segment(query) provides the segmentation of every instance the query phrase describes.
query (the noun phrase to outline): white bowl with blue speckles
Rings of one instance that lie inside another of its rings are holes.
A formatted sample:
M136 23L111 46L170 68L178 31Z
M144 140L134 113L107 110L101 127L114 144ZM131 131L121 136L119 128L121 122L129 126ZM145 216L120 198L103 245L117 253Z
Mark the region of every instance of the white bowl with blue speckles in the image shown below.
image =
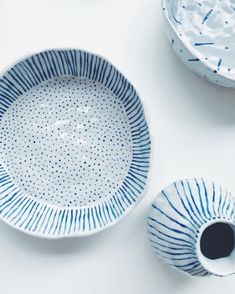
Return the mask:
M182 62L195 72L205 78L219 85L227 87L235 87L235 60L234 56L235 52L235 0L225 0L221 1L209 0L196 1L188 0L162 0L162 6L163 12L166 22L166 29L168 37L174 50Z
M113 65L103 58L88 52L77 50L49 50L31 56L19 62L5 73L0 80L0 219L17 229L35 236L47 238L58 238L89 235L98 232L115 224L132 210L143 197L149 172L150 154L150 142L149 131L140 99L133 86Z

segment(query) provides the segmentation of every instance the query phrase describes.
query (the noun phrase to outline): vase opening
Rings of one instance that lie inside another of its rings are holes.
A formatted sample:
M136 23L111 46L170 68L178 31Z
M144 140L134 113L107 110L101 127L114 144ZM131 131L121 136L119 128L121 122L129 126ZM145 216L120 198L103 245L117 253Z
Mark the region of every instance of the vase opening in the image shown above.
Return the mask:
M198 255L199 260L204 267L206 269L210 272L217 275L223 276L231 274L235 272L235 225L229 222L213 222L205 227L201 233L199 240L198 249Z

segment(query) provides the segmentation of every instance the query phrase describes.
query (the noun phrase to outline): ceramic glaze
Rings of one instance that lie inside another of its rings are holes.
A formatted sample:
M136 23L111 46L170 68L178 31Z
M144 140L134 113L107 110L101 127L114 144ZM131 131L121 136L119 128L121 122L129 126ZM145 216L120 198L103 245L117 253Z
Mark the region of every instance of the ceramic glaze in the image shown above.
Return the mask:
M234 43L235 39L235 0L229 0L218 1L210 0L206 1L174 0L163 0L163 10L166 20L168 36L170 40L174 50L183 62L189 67L204 77L222 86L235 87L235 62L234 58L235 47Z
M213 182L201 178L197 179L187 179L176 182L164 189L157 197L153 203L147 220L148 224L148 234L151 245L158 256L171 266L187 274L194 276L209 276L213 275L222 276L230 275L235 273L235 198L230 192Z
M112 225L130 211L143 196L149 169L150 139L141 103L137 94L133 87L111 64L102 58L86 52L75 50L52 50L35 55L19 63L7 72L0 81L0 216L4 221L25 232L50 238L91 234Z
M1 122L0 137L0 155L3 165L9 170L14 181L33 197L61 207L78 206L85 206L91 203L98 203L100 199L114 194L126 177L132 160L132 151L131 128L123 105L111 90L96 82L72 77L63 77L43 82L20 96L4 115ZM113 177L109 178L111 173Z

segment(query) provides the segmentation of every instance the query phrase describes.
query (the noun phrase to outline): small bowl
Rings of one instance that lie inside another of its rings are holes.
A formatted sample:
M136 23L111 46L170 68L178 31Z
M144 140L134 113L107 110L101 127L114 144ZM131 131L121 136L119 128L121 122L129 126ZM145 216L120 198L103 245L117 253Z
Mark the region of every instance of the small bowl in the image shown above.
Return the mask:
M235 197L226 189L217 184L213 181L200 178L183 179L173 183L162 190L157 196L150 209L147 220L147 226L149 241L155 253L171 267L181 272L190 276L202 277L209 276L217 276L224 277L235 273Z
M235 61L234 57L235 47L235 5L230 1L216 1L212 0L208 1L203 0L201 1L162 0L162 7L166 22L166 29L168 37L174 50L184 64L185 64L192 70L203 77L219 85L227 87L235 87Z
M150 140L148 127L139 97L134 88L120 72L106 60L96 55L81 50L50 50L32 56L18 63L3 75L0 81L0 219L23 232L46 238L58 238L76 236L84 236L98 232L116 223L135 207L143 196L149 171L150 155Z

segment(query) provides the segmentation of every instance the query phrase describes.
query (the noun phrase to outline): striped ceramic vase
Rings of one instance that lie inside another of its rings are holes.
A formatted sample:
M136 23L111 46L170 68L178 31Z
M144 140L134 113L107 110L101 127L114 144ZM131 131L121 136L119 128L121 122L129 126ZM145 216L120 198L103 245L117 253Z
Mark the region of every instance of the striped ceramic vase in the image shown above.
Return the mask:
M196 179L187 179L176 182L164 189L157 197L151 207L148 217L148 234L150 242L156 254L171 266L185 273L195 276L207 276L211 275L226 276L235 273L235 245L234 241L235 229L235 204L233 195L229 192L213 182L200 178Z

